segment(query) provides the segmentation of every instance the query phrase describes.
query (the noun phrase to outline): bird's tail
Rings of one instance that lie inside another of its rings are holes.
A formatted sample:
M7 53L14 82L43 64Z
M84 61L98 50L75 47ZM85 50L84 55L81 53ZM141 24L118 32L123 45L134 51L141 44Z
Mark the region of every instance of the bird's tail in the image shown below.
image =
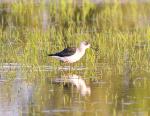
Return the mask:
M55 56L55 54L48 54L48 56Z

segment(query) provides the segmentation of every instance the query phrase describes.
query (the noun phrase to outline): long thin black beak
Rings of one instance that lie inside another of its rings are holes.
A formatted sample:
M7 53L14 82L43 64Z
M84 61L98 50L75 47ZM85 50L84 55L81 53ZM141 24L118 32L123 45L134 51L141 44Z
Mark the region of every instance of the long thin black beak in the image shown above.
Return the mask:
M99 51L99 48L97 47L89 47L95 51Z

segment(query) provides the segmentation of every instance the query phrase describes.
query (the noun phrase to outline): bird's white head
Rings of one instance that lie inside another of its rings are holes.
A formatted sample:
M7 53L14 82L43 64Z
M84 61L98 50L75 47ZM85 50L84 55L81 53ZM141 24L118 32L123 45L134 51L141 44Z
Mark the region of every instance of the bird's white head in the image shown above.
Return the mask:
M90 48L90 44L86 41L82 41L84 42L81 42L80 47L81 49L85 49Z

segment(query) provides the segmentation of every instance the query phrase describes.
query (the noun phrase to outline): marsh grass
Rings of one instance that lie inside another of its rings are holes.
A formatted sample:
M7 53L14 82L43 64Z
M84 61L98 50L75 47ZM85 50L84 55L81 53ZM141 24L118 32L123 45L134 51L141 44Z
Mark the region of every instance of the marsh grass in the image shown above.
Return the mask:
M97 51L87 50L86 56L80 61L73 65L78 66L87 66L93 69L96 67L98 68L99 63L106 63L108 68L117 67L116 73L122 74L124 66L124 57L127 51L129 55L129 61L133 68L132 70L138 71L138 67L143 66L143 71L149 73L150 46L149 45L150 41L149 36L150 29L148 20L150 8L148 4L144 3L140 4L134 1L127 3L120 3L118 0L113 3L103 3L98 5L91 3L87 0L83 0L82 4L72 1L68 2L66 1L62 1L58 3L54 2L47 4L43 1L36 3L34 1L26 2L21 1L10 4L0 4L1 11L0 18L1 16L0 25L0 48L1 50L0 55L1 55L0 59L1 63L6 63L17 62L23 64L37 66L44 65L48 65L59 66L60 64L57 60L47 57L47 53L51 53L56 51L61 50L65 47L74 45L78 46L80 42L84 40L88 40L93 46L97 48Z
M117 0L113 3L108 3L109 0L105 0L102 4L95 4L91 3L87 0L81 0L84 2L80 3L74 0L60 0L60 2L54 0L50 3L46 3L42 0L38 3L31 0L27 2L19 0L20 1L9 4L0 4L0 80L3 105L7 101L3 100L3 95L9 101L16 101L23 97L29 98L26 90L22 97L20 94L24 91L21 86L25 84L25 88L33 88L33 93L31 101L27 107L30 114L41 114L42 115L47 112L51 113L55 112L59 114L64 112L65 114L70 112L72 115L72 107L73 109L73 114L81 114L88 115L97 114L108 115L113 113L114 116L119 114L123 115L132 114L148 114L149 106L149 95L150 91L149 87L150 63L150 30L149 21L150 3L139 3L134 0L127 3L122 3ZM96 50L89 49L86 51L86 55L79 61L73 65L72 70L68 70L69 65L61 63L54 59L47 56L48 53L52 53L61 50L65 47L72 46L79 46L80 42L87 39ZM84 99L81 95L75 95L73 90L65 92L65 90L62 83L60 86L52 84L52 80L56 78L63 78L68 76L70 74L75 74L81 76L91 88L91 96ZM18 111L23 114L26 113L23 105ZM15 89L17 94L9 93L13 88L14 85L16 85ZM8 109L9 113L11 105L8 103ZM6 83L1 84L1 79L3 83L3 77ZM7 89L3 92L3 87ZM8 94L7 98L4 94ZM48 108L45 113L43 111ZM13 111L14 109L14 102L13 103ZM55 110L50 110L51 108Z

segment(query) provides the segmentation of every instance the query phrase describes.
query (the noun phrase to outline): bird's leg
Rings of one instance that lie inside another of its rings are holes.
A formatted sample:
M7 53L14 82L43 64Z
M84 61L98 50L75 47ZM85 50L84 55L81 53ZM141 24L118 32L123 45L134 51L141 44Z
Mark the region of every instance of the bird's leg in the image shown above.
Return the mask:
M71 63L69 63L69 74L71 71Z
M70 66L73 71L73 63L70 63Z
M75 69L74 68L74 64L73 63L69 63L70 67L69 65L70 69L69 67L70 70L69 70L71 74L71 70Z
M62 66L62 61L60 61L60 69Z

